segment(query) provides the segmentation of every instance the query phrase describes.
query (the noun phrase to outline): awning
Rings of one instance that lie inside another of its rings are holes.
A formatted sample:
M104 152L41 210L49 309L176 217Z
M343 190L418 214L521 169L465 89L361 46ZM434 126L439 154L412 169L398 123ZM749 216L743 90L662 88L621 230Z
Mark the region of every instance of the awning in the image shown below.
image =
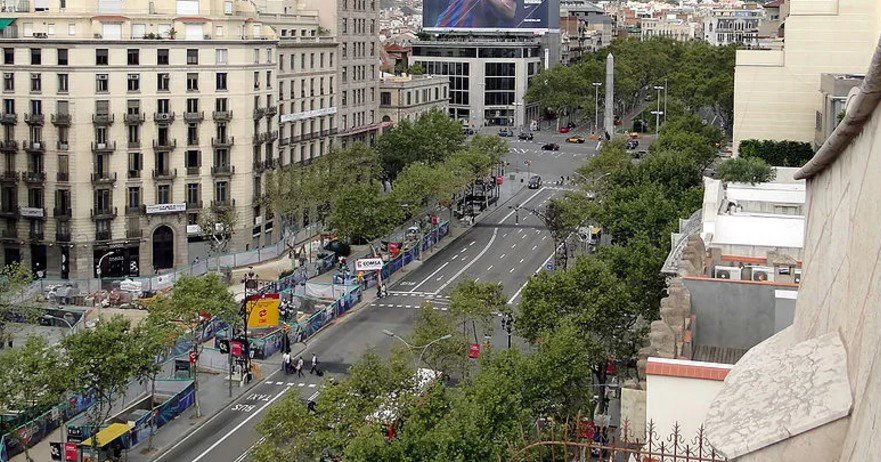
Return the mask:
M2 30L14 22L15 18L0 18L0 30Z
M134 427L130 425L121 423L114 423L98 432L95 438L97 441L97 447L101 448L114 441L130 431ZM80 445L90 447L91 447L93 443L91 438Z

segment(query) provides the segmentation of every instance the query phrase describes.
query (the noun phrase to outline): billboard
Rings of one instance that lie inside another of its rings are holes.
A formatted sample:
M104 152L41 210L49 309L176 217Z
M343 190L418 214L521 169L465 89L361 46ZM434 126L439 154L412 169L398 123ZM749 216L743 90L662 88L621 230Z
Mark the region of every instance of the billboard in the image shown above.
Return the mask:
M429 31L454 30L498 31L505 30L538 30L559 28L559 0L423 0L423 28Z
M248 297L247 308L249 314L248 319L248 328L278 327L279 321L279 309L280 301L279 294L275 293L274 294L254 295Z

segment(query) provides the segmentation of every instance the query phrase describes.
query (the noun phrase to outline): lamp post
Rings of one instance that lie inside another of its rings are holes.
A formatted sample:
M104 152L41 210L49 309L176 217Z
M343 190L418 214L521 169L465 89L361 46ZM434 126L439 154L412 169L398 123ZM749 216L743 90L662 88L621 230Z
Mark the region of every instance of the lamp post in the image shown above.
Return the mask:
M428 348L434 344L441 341L449 339L452 337L452 334L447 334L429 342L422 346L414 346L393 332L385 329L381 330L386 336L392 337L400 341L405 344L410 351L418 349L422 350L418 358L418 362L415 363L416 369L420 366L418 365L422 363L423 357Z
M595 134L598 128L598 94L599 88L603 84L600 82L593 82L592 84L595 88L595 106L594 129Z
M112 250L106 253L100 257L96 266L96 273L100 282L102 275L102 271L101 269L104 259L116 253Z
M67 325L68 329L68 333L72 333L73 331L73 326L70 322L63 318L51 315L45 314L40 317L47 318L57 320L63 322Z
M665 99L666 97L666 86L661 86L657 85L653 87L657 92L657 110L653 112L656 116L656 134L659 132L660 116L662 113L660 106L661 100L661 90L665 90ZM665 109L666 107L666 100L665 102Z

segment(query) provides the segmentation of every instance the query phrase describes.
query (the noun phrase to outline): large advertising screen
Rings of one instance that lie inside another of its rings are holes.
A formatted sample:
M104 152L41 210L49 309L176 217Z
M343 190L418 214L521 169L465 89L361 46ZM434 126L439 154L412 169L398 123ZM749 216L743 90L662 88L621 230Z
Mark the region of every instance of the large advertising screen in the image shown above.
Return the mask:
M430 31L451 30L476 30L481 31L554 29L559 27L559 0L423 0L423 28Z

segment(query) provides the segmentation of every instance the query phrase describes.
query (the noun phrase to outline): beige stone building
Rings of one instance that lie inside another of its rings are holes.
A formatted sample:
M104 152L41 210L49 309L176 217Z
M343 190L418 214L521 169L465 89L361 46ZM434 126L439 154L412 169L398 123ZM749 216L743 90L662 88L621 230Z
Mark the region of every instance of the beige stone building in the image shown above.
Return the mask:
M646 40L657 37L669 38L678 41L687 41L696 39L701 37L700 23L674 18L644 18L640 20L641 28L641 40Z
M813 141L818 122L818 112L821 108L820 84L822 73L863 74L881 29L881 2L874 0L790 0L780 10L783 14L788 8L788 15L782 19L783 40L782 49L764 50L738 50L736 60L733 134L735 151L741 140L752 139L791 140L809 142Z
M198 234L198 217L210 208L233 210L238 218L232 249L242 249L267 238L261 229L253 238L251 224L260 221L260 212L250 205L260 193L255 180L256 152L273 155L277 131L277 81L279 69L274 31L258 17L253 2L218 0L154 0L149 2L37 0L32 2L4 1L0 35L3 74L0 209L4 263L22 260L39 274L54 277L93 277L100 261L103 276L141 275L190 262L188 235Z
M417 75L405 75L399 76L385 75L380 83L380 105L379 112L382 122L394 124L402 120L414 121L422 114L435 109L439 109L444 113L448 113L449 91L449 78L445 76Z

